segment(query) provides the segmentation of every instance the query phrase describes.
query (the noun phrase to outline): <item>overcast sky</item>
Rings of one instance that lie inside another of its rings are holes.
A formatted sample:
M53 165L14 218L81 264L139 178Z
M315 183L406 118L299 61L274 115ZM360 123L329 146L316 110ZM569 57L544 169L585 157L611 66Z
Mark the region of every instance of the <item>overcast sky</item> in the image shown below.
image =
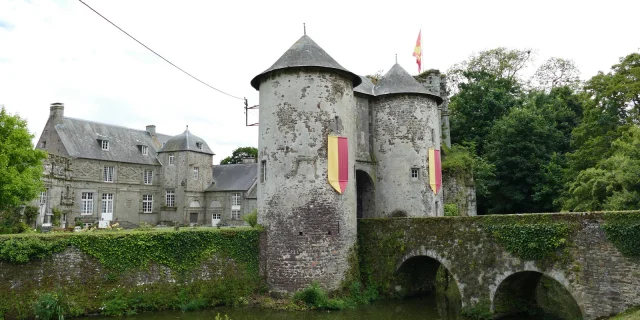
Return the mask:
M640 38L637 15L640 10L640 0L617 1L491 1L487 0L397 1L232 1L84 0L93 8L169 60L211 85L236 96L247 97L251 105L258 103L258 93L248 84L253 77L269 67L303 34L303 22L307 23L307 34L344 67L357 74L372 74L380 70L387 71L393 64L397 52L399 64L415 75L418 69L412 54L418 32L422 27L424 67L445 70L475 52L500 46L511 48L534 48L538 65L550 57L573 59L581 71L581 79L588 79L599 71L606 71L623 56L639 50ZM50 102L64 102L66 116L142 129L149 124L155 124L159 133L173 135L181 133L188 124L192 133L205 139L215 153L214 164L229 155L238 146L257 146L257 127L246 127L242 101L225 96L193 80L154 55L109 24L77 0L33 1L0 0L0 105L28 120L30 131L38 138L48 118ZM257 113L249 115L257 122Z

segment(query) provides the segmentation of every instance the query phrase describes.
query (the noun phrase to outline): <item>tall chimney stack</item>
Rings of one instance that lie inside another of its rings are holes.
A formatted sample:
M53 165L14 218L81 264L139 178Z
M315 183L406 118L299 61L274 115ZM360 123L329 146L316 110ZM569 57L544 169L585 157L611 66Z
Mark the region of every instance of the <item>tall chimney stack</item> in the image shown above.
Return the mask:
M153 137L157 136L156 135L156 126L154 125L147 125L146 127L146 131Z
M54 121L54 124L61 124L64 116L64 104L59 102L55 102L57 103L51 103L50 108L50 116L49 118Z

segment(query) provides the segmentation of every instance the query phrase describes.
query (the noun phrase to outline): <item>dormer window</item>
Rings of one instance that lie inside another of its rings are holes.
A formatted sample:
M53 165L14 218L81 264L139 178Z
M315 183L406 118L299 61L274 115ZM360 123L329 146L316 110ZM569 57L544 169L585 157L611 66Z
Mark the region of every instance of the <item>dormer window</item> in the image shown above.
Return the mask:
M144 155L148 155L148 147L146 146L141 146L141 153Z
M202 150L202 143L201 142L197 142L196 145L196 147L200 150Z
M109 141L107 140L101 140L101 149L105 151L108 151L109 149Z

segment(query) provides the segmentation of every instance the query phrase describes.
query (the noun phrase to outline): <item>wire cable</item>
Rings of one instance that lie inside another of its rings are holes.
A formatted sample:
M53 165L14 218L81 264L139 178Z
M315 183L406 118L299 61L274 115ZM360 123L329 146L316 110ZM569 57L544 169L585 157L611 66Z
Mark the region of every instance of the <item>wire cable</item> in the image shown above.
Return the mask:
M111 21L91 7L83 1L78 0L83 4L101 17L115 27L147 49L168 63L184 73L194 79L210 88L228 96L237 99L242 100L245 99L232 95L214 87L197 78L189 73L168 60L161 55L150 48L141 42Z

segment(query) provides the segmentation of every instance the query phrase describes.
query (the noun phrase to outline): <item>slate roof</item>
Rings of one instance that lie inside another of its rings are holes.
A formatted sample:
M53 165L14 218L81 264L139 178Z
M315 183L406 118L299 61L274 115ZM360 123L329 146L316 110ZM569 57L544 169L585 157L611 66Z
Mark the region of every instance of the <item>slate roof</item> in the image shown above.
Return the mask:
M398 64L396 63L384 76L383 78L379 80L374 89L375 96L379 96L391 94L406 93L413 93L427 95L435 99L438 104L442 104L443 100L440 96L430 93L425 86L421 84L403 68Z
M191 133L187 128L183 133L172 137L166 141L165 145L158 152L192 151L195 152L213 155L215 155L208 146L204 140ZM202 144L200 149L197 145L198 142Z
M359 85L361 81L360 77L347 70L339 64L307 35L304 35L296 42L269 68L252 79L250 84L257 90L259 90L261 79L271 72L276 70L300 67L319 67L337 70L347 74L352 77L354 87Z
M237 164L217 165L213 166L213 183L204 191L248 191L257 179L258 163L249 163L247 164Z
M86 120L64 117L62 123L55 125L55 129L67 151L70 157L142 164L160 165L156 157L157 151L163 143L169 140L170 136L158 133L154 139L146 130L139 130L113 125L100 123ZM102 150L100 139L109 141L109 151ZM143 155L140 149L141 144L148 147L148 155Z
M361 84L356 87L353 88L354 92L358 92L364 94L371 95L375 95L374 92L374 85L369 78L363 76L359 76L361 79Z

